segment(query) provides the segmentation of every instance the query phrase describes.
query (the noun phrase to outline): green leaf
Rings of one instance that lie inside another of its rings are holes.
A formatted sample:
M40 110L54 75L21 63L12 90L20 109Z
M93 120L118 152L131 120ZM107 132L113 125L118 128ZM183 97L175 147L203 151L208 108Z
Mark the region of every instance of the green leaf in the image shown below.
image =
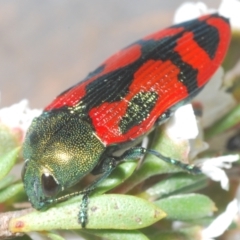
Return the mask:
M113 240L120 240L118 239L125 240L130 240L128 239L135 240L148 240L148 237L144 235L144 234L139 231L135 230L130 230L126 231L122 230L85 230L83 231L93 235L98 236L102 238L108 240L106 239Z
M192 175L185 173L179 173L164 179L146 190L146 191L138 195L146 199L154 200L157 199L168 196L169 195L180 193L189 192L195 191L201 189L206 186L207 186L208 182L208 180L206 176L202 174L203 175Z
M14 176L9 175L5 177L6 178L1 179L0 184L0 190L6 187L12 183L13 183L13 182L15 178Z
M240 58L240 54L239 50L240 46L240 31L238 30L234 30L236 31L233 31L232 37L228 51L223 63L224 70L227 71L231 70L238 62Z
M240 105L238 105L234 108L223 117L212 125L212 126L206 129L205 134L206 139L208 139L229 129L238 124L239 124L240 120Z
M66 239L62 237L58 234L51 232L47 232L45 235L52 240L63 240Z
M126 162L119 165L110 176L97 186L96 190L95 190L93 195L99 195L111 189L112 189L122 183L128 178L130 177L136 168L138 163L137 163L136 159L134 162L134 160L131 162Z
M17 159L20 148L21 147L16 147L18 148L13 149L7 153L4 153L6 154L0 156L0 180L4 178L7 175L14 165Z
M0 124L0 160L3 154L4 155L11 151L12 149L16 148L19 144L17 140L17 136L15 135L14 134L9 128L4 125Z
M201 227L193 227L191 228L182 228L178 230L172 231L162 231L156 234L154 234L151 236L151 240L160 240L158 239L165 240L201 240L202 238L200 233L202 229Z
M17 183L15 184L14 184L6 188L1 190L0 193L0 203L2 203L6 201L16 195L20 192L23 191L23 184L21 183Z
M167 219L186 221L193 220L201 218L206 217L212 214L216 209L215 205L211 199L210 199L206 196L199 194L186 194L184 195L179 195L173 196L156 201L155 204L161 208L167 215Z
M104 195L91 197L88 208L88 220L87 229L119 229L132 230L146 227L156 222L165 217L165 213L154 204L140 198L127 195L106 194ZM39 212L35 211L19 218L13 219L10 223L10 230L13 232L20 232L39 231L59 229L79 229L82 227L78 222L78 215L80 208L80 200L76 201L81 197L76 197L74 203L72 200L59 204L44 212Z

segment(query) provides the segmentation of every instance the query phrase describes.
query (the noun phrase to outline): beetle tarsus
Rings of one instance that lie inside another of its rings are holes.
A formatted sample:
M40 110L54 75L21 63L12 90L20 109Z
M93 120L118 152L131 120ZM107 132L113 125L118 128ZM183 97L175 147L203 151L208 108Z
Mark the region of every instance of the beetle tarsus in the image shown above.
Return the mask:
M85 228L88 220L88 213L87 215L88 211L87 212L88 208L88 202L89 196L88 198L89 193L87 191L87 193L83 195L81 204L81 208L79 209L81 209L79 213L79 223L81 224L82 228Z

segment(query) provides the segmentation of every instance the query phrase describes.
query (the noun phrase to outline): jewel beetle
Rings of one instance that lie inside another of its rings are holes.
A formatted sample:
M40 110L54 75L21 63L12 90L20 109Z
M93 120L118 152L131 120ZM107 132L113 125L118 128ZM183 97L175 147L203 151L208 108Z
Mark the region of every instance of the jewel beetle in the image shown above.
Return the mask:
M34 119L27 133L23 147L23 154L25 162L22 174L25 190L33 207L39 210L44 209L50 205L68 197L82 193L83 195L79 216L79 222L85 227L87 220L87 210L88 196L102 180L106 178L120 162L142 157L147 152L156 156L164 161L174 164L191 173L198 173L202 171L198 168L164 156L155 151L134 145L140 139L166 120L181 105L191 100L206 84L222 62L227 51L231 35L229 21L225 18L215 13L169 27L141 39L113 55L82 81L62 93L46 107L41 115ZM99 178L84 190L58 198L60 192L79 182L88 173L101 174ZM131 145L121 156L116 156L115 152Z

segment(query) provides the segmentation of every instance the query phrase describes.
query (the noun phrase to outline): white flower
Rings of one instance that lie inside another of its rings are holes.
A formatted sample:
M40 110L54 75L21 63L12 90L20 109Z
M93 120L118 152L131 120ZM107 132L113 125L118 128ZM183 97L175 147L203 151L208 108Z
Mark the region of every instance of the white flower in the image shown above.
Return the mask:
M204 88L194 99L194 101L199 102L200 102L203 107L203 113L202 120L203 128L205 128L211 125L227 113L231 109L236 105L236 102L231 94L227 93L226 93L225 89L221 89L222 84L223 80L223 75L224 73L222 68L220 67L215 73L207 84Z
M239 11L240 13L240 1L238 0L222 0L222 1L218 10L219 13L224 16L230 19L230 23L233 29L236 30L240 30Z
M224 170L221 169L223 168L228 169L232 167L232 163L238 161L239 159L239 155L235 154L231 155L223 156L213 158L201 159L200 159L197 161L202 163L202 164L201 168L202 172L214 181L218 181L221 183L221 187L225 190L228 190L229 188L229 180Z
M221 214L206 228L202 231L202 239L205 240L210 240L214 238L222 235L228 228L233 221L236 216L238 212L238 203L237 199L234 199L233 201L229 203L226 209L226 211Z
M167 134L173 138L178 139L195 139L198 134L198 127L196 121L196 120L193 109L191 104L187 104L177 109L173 116L174 117L171 117L167 124Z
M205 3L201 2L184 2L176 11L174 17L174 22L175 24L190 20L215 11L217 11L213 9L209 9Z
M192 104L187 104L177 109L173 116L170 119L166 124L166 134L177 144L183 141L188 141L188 145L184 145L189 148L185 150L188 152L188 157L189 159L193 159L201 152L207 149L208 149L208 144L204 141L203 134L203 130L201 124L198 120L198 119L195 115L193 109Z
M35 109L31 110L28 106L28 102L29 101L25 100L20 101L20 102L9 107L4 108L0 109L0 124L2 124L8 127L14 131L21 131L22 138L23 138L25 134L33 119L34 118L40 115L42 111L40 110Z
M208 14L215 12L219 12L220 14L221 15L226 17L230 19L230 23L233 29L235 29L240 30L239 12L240 10L240 1L238 0L222 0L222 1L218 9L214 9L208 8L206 4L202 2L186 2L181 5L177 10L175 13L174 19L174 23L178 23L192 19L199 17L203 15Z

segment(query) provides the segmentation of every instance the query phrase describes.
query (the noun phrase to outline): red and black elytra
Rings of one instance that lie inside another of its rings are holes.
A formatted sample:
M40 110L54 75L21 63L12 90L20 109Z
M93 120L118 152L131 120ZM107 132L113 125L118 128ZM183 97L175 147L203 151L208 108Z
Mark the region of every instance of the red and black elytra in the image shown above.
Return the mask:
M228 48L231 35L229 23L227 19L217 14L211 14L173 26L150 35L130 45L109 58L102 65L92 72L83 80L61 94L49 105L45 109L41 116L34 120L27 133L23 153L26 160L22 175L26 192L33 206L37 209L42 209L50 204L55 203L81 193L84 194L78 221L85 227L87 220L87 208L88 196L102 180L106 178L120 162L141 157L147 152L153 154L165 161L176 165L189 172L196 173L201 172L198 168L164 156L157 152L141 147L130 147L119 157L114 156L114 152L125 147L129 143L136 142L158 125L167 119L176 108L187 102L201 90L222 62ZM87 173L102 174L99 178L83 191L59 197L56 195L77 183Z
M45 108L45 111L49 111L66 108L75 108L79 109L79 113L92 125L93 129L105 145L110 145L128 141L135 139L149 131L154 125L157 120L162 114L182 100L184 100L203 87L221 63L228 47L230 36L230 30L227 20L215 14L209 16L205 16L198 19L176 25L159 32L153 34L138 41L107 59L104 63L81 82L59 95L50 105Z

